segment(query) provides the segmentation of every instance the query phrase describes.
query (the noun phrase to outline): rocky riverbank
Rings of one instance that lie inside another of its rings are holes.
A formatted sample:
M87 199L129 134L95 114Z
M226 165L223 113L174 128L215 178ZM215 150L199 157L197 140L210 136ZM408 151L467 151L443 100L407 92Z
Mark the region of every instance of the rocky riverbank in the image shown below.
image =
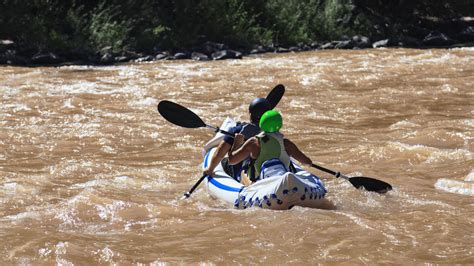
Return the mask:
M113 53L111 47L107 47L92 55L71 52L67 54L58 54L52 51L43 51L32 54L25 53L12 40L0 40L0 64L4 65L25 66L41 66L48 65L52 66L71 65L109 65L128 62L142 62L160 60L171 60L190 59L198 61L233 59L240 59L245 56L264 53L280 53L332 49L361 49L390 47L411 48L441 48L474 47L474 20L470 19L463 22L464 27L451 28L444 32L440 31L421 32L418 36L408 35L378 39L358 35L350 37L344 37L340 40L315 42L286 47L275 45L270 46L256 45L250 48L238 48L220 43L210 42L205 42L201 45L190 50L178 49L174 51L162 51L158 49L153 53L147 54L131 51L127 51L119 53Z

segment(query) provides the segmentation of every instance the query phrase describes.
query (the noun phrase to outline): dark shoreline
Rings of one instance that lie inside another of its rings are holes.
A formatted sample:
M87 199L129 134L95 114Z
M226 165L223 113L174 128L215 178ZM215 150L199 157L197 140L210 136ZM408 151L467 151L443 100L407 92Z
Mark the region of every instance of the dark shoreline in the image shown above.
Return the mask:
M216 0L208 1L169 1L161 2L145 0L141 1L84 1L0 1L0 65L28 66L95 65L113 65L117 63L188 59L201 61L212 60L235 59L254 54L295 52L325 49L360 49L386 47L398 47L423 49L433 48L472 47L474 42L474 6L467 1L448 0L444 1L420 1L316 0L288 1L281 0L267 1Z
M356 35L351 38L345 37L337 41L316 42L287 47L281 46L270 46L254 45L252 49L244 48L233 48L221 43L205 42L202 45L191 50L161 51L151 54L147 54L131 51L127 51L120 53L112 53L106 47L95 55L71 54L62 57L52 52L40 53L33 55L23 55L15 49L15 43L9 40L0 40L0 65L31 67L49 66L53 67L73 65L82 65L103 66L134 62L146 62L164 60L176 60L189 59L197 61L226 60L224 59L240 59L246 56L267 53L281 53L336 49L354 50L389 47L394 48L435 49L446 49L466 47L474 47L474 27L469 27L461 40L455 40L440 32L436 31L432 31L423 39L419 39L405 36L394 38L388 38L372 42L368 37Z

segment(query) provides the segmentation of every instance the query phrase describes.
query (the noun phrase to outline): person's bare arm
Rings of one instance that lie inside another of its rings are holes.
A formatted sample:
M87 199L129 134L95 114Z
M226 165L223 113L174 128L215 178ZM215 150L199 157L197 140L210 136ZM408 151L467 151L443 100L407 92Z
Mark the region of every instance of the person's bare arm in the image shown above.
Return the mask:
M310 165L312 164L312 160L303 153L293 142L288 139L285 138L284 140L285 150L287 151L288 155L294 158L303 164Z
M248 139L241 147L236 150L229 153L229 164L235 164L239 163L248 157L252 157L258 156L257 151L260 148L256 145L257 140L254 136L253 138Z
M223 141L222 141L217 148L217 149L214 153L207 168L203 170L203 174L206 175L211 175L213 172L215 168L221 161L229 151L231 149L231 145Z

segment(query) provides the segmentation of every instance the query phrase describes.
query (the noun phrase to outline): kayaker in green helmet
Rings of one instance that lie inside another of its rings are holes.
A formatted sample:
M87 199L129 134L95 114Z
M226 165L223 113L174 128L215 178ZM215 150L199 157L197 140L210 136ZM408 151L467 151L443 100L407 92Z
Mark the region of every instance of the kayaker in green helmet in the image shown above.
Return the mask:
M259 125L263 132L249 139L242 145L245 137L241 134L236 134L229 158L229 164L237 164L249 157L254 160L253 166L254 172L249 169L248 178L242 177L242 183L249 185L251 180L253 182L257 180L291 171L292 167L290 157L295 159L305 165L312 165L312 160L307 156L290 140L284 137L279 131L283 125L282 116L278 111L270 110L263 114L260 120Z

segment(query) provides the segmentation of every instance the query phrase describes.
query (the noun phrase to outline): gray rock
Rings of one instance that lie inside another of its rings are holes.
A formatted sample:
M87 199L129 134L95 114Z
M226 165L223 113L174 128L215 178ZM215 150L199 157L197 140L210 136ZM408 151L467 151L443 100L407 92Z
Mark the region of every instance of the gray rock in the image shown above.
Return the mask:
M355 35L357 36L353 36L352 40L354 43L354 48L364 49L365 48L372 48L372 44L369 38L365 36Z
M186 52L179 52L174 54L174 58L178 60L183 59L191 59L191 54Z
M237 51L231 50L222 50L224 51L219 51L212 54L211 56L213 60L234 59L241 59L242 57L242 53Z
M149 56L145 56L135 59L134 62L147 62L152 61L156 58L154 56L148 55Z
M113 64L114 62L114 57L111 53L107 52L106 53L102 55L99 61L100 64Z
M322 45L321 46L320 48L323 49L334 49L336 45L339 42L328 42Z
M341 41L337 44L335 46L336 49L353 49L354 47L354 42L351 40L344 40L346 41Z
M155 60L163 60L167 58L168 56L169 58L169 53L160 53L155 56Z
M52 53L40 53L42 54L37 54L32 57L31 59L31 63L35 64L46 65L53 64L57 64L61 62L62 61L56 54Z
M310 45L311 48L314 49L321 49L321 44L317 42L312 42Z
M291 52L299 52L303 50L299 47L295 46L291 46L291 47L287 49Z
M130 58L126 56L118 56L114 58L114 61L117 62L121 63L130 61Z
M195 60L196 61L207 61L211 59L205 54L197 52L193 52L191 55L191 59Z
M275 53L286 53L290 52L290 50L286 48L281 47L277 47L275 50Z
M429 46L448 46L453 44L454 42L453 40L446 35L438 31L431 31L423 40L423 44Z
M457 37L460 41L467 42L474 42L474 28L471 26L469 26L460 33L459 33Z
M4 52L1 52L0 55L0 64L17 65L26 65L30 63L30 61L26 58L22 56L18 55L17 55L16 51L12 50L8 50Z
M268 49L265 47L261 45L258 45L256 46L248 53L253 54L257 54L264 53L268 52Z

